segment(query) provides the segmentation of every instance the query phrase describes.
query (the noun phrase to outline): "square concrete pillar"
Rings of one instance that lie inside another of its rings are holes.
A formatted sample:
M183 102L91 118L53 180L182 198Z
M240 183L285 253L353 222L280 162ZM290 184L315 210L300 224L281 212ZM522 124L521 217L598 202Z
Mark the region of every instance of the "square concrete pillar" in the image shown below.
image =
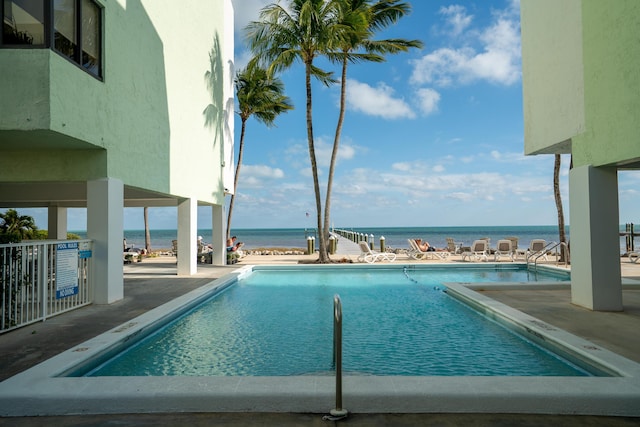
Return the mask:
M55 206L48 206L48 238L58 240L65 240L67 237L67 208L63 207Z
M213 265L226 265L226 234L224 208L220 205L212 205L212 242L214 250L213 257Z
M613 168L593 167L589 165L573 168L570 172L569 188L570 198L571 275L572 303L597 311L621 311L623 307L620 262L617 170Z
M122 248L123 232L124 198L124 187L122 181L111 178L106 178L87 182L87 235L93 242L91 265L94 290L94 304L109 304L122 299L124 294L123 269L123 252Z
M192 275L197 273L197 262L196 258L197 252L197 200L193 199L181 199L178 203L177 216L178 214L178 222L177 237L178 243L177 274L180 276L185 276Z

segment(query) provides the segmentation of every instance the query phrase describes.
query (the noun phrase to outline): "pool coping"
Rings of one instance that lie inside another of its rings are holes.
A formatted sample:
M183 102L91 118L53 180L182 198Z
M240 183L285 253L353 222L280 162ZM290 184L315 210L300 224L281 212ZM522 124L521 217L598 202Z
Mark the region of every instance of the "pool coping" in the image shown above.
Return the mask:
M15 416L124 413L190 412L286 412L325 413L335 407L335 378L328 376L261 377L107 377L79 378L57 377L61 373L75 369L82 361L113 349L132 338L149 332L158 322L185 310L234 282L238 278L256 269L269 269L271 266L244 266L210 283L127 322L0 383L0 416ZM501 284L475 284L449 283L444 286L449 294L471 304L491 317L509 319L533 339L569 344L575 357L587 357L594 360L604 369L617 373L618 377L445 377L345 376L343 380L343 403L348 411L361 413L511 413L640 416L640 365L609 351L478 293L473 288L517 286L522 289L523 283ZM397 268L398 264L390 265L348 265L347 268ZM548 288L568 285L544 283L527 288ZM277 266L276 268L303 268L307 266ZM494 268L490 263L473 265ZM442 263L445 267L465 268ZM315 265L308 268L325 268Z

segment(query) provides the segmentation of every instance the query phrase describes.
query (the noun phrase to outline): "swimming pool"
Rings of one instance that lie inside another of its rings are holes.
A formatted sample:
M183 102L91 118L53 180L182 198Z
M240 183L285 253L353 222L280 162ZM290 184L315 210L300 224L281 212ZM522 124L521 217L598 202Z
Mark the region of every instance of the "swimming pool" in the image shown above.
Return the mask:
M0 416L12 416L107 413L184 412L262 412L325 413L335 405L335 378L327 375L254 376L152 376L70 377L66 375L100 363L207 300L214 294L230 288L240 279L255 271L276 268L267 266L244 266L225 276L62 353L1 383L0 390ZM536 413L640 416L640 365L607 350L489 298L471 289L514 288L545 289L568 286L559 282L449 283L445 283L447 294L517 331L533 341L560 349L563 355L588 361L610 377L522 376L416 376L345 375L343 382L345 408L354 413ZM345 265L343 272L381 270L388 266ZM291 270L304 270L308 266L290 266ZM416 277L416 273L408 268L409 277ZM414 270L432 268L421 265Z
M335 293L342 297L344 329L343 372L353 375L396 375L497 376L502 375L551 376L587 376L588 372L535 344L447 295L442 284L446 282L497 282L524 281L534 279L526 269L515 267L483 268L432 268L428 270L400 268L348 271L326 268L297 271L271 269L255 271L149 337L88 372L86 376L193 375L205 376L226 375L248 375L267 376L328 374L333 371L332 301ZM537 280L567 281L568 274L552 274L538 273Z

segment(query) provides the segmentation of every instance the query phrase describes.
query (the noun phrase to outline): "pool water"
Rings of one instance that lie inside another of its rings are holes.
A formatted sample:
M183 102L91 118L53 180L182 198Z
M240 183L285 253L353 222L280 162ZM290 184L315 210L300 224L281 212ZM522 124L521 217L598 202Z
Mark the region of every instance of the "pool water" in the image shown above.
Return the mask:
M333 371L333 296L338 293L343 301L343 372L348 375L461 376L586 376L587 372L532 343L447 295L442 284L449 281L466 282L527 281L527 272L512 270L488 270L452 269L410 270L397 268L368 270L321 269L288 271L257 270L175 321L88 373L89 376L163 376L167 375L234 376L324 375ZM544 280L563 280L560 276Z

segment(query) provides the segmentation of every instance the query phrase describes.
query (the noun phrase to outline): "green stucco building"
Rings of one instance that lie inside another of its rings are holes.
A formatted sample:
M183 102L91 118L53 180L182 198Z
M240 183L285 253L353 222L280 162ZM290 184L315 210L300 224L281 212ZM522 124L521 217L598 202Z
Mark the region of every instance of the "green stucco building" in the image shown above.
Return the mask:
M573 161L569 182L572 274L572 303L595 310L616 311L623 309L619 249L618 170L640 168L640 1L634 0L521 0L521 13L525 154L570 153Z
M87 236L94 241L95 303L110 303L123 297L123 208L129 206L178 206L178 275L189 275L196 272L197 205L212 206L214 263L223 265L225 252L223 207L226 189L233 189L233 12L231 0L184 0L177 2L150 0L0 0L3 27L0 39L0 208L49 207L49 237L66 238L66 210L70 207L87 207Z

